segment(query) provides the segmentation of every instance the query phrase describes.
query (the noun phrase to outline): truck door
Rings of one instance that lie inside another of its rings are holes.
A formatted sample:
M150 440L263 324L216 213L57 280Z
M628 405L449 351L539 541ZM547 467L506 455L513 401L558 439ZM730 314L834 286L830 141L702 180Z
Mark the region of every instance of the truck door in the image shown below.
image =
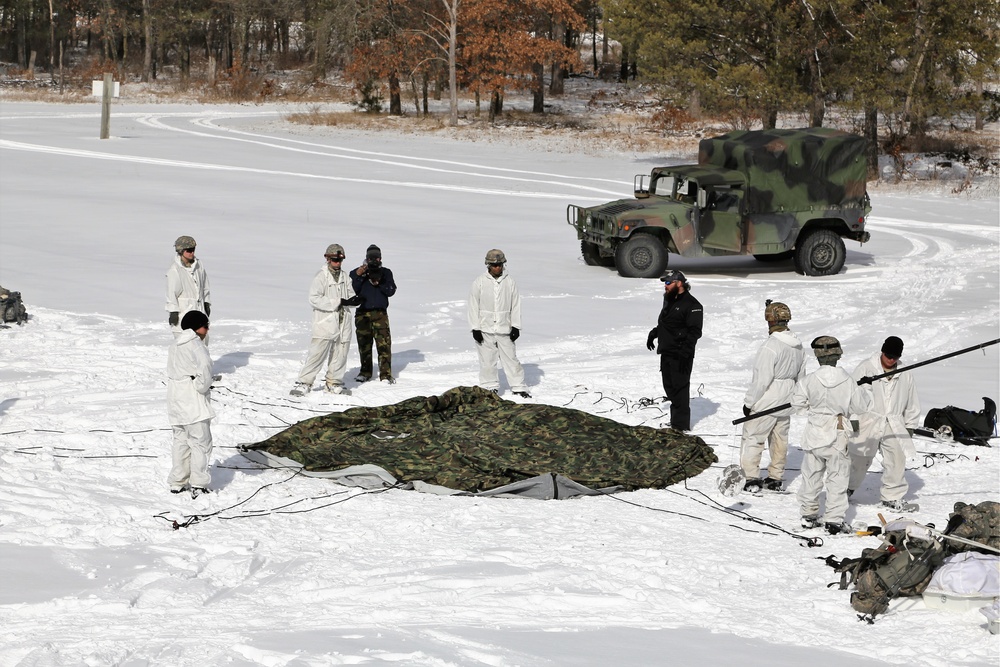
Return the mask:
M737 252L741 251L743 244L742 208L744 192L740 189L733 189L728 188L707 188L705 206L699 210L699 230L700 242L703 247L726 250Z

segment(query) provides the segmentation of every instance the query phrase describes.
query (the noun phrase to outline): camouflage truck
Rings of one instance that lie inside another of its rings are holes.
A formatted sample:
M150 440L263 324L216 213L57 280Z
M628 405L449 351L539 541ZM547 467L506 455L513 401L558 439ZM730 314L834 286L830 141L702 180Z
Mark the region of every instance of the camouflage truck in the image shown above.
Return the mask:
M567 208L567 222L576 228L584 260L589 265L615 266L622 276L648 278L661 276L667 267L669 253L691 258L749 254L764 262L793 259L796 272L814 276L838 274L846 259L845 238L864 243L870 239L864 223L871 208L866 189L865 139L858 136L828 128L735 131L699 142L699 164L653 168L652 173L635 176L634 197L587 208L571 205Z

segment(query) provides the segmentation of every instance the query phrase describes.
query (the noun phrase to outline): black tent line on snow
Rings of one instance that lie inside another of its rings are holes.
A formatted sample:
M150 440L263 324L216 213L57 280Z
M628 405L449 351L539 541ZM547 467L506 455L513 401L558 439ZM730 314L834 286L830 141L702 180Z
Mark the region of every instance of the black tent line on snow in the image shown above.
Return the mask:
M700 473L718 461L712 449L701 438L666 429L627 425L570 408L510 402L478 387L457 387L437 396L420 396L381 407L358 407L305 420L258 443L239 447L245 457L258 464L300 471L303 475L329 479L341 484L369 489L396 486L437 494L559 499L643 488L664 488Z

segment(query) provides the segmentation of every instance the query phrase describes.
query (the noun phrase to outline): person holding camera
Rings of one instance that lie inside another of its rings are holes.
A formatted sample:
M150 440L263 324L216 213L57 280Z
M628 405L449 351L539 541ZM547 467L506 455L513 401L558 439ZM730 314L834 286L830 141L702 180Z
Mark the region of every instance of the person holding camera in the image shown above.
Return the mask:
M387 311L389 300L397 290L391 270L383 266L380 247L373 244L368 247L365 260L360 266L349 273L353 287L361 302L355 312L355 326L361 366L356 382L365 382L371 379L373 372L373 361L372 350L373 342L377 350L379 374L379 379L395 385L395 380L391 368L391 333Z

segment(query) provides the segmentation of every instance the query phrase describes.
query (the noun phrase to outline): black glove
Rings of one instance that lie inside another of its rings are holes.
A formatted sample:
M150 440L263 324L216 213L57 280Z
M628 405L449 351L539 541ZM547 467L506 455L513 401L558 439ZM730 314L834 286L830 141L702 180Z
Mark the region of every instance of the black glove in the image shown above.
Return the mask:
M179 312L174 311L169 313L168 320L168 324L171 326L179 326Z
M650 333L647 339L646 346L648 350L652 351L655 347L655 342L657 338L657 332L654 328Z
M207 303L204 304L205 308L205 315L209 317L210 317L211 313L211 308L210 303L205 302Z
M347 299L341 299L340 306L347 306L354 307L359 306L362 302L362 297L359 295L355 295Z
M472 333L473 337L477 344L481 345L484 340L481 330L473 330Z
M751 414L751 409L745 405L744 404L743 409L744 416L750 416Z
M519 328L515 327L511 327L510 338L511 342L515 342L518 338L520 334Z

